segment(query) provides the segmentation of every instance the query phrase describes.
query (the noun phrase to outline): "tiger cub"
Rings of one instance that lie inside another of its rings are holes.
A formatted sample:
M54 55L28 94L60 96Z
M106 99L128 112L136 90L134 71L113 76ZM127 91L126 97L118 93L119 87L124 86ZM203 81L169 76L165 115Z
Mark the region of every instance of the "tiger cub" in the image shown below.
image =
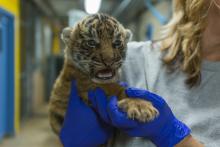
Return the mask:
M86 17L76 25L72 27L65 28L62 33L61 37L65 44L65 59L63 68L54 85L53 88L50 101L49 115L51 127L56 134L59 134L67 107L70 90L71 81L76 80L78 92L81 98L87 103L88 103L87 93L89 89L95 89L96 87L100 87L105 90L106 94L109 96L115 95L119 97L118 105L125 113L126 111L129 118L136 119L141 122L145 122L154 119L158 112L150 102L140 99L128 98L125 93L125 89L117 84L117 82L119 75L119 69L125 59L126 55L127 44L131 36L131 32L123 27L116 19L105 14L95 14Z

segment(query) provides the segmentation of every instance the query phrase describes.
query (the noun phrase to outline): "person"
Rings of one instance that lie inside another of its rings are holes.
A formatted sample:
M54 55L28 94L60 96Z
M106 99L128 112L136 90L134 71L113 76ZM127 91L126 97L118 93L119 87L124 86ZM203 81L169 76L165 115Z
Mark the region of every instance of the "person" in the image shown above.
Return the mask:
M219 147L220 145L220 49L220 0L173 0L173 16L169 23L165 26L163 38L155 42L133 42L128 44L127 60L122 69L122 74L121 81L125 81L129 85L126 89L127 96L142 98L151 101L153 105L157 108L160 114L156 119L150 122L142 123L127 118L125 113L121 112L117 105L117 97L113 96L107 101L106 96L103 90L98 88L94 91L89 91L89 96L92 103L92 108L85 105L79 99L75 99L77 93L70 96L71 101L76 101L75 110L69 105L63 127L61 131L60 138L65 147L71 146L88 147L97 146L107 141L112 134L113 126L121 130L117 135L114 147L156 147L204 147ZM76 117L69 115L68 111L77 111L81 117ZM80 122L83 118L83 114L87 119L87 124ZM76 120L75 127L71 127ZM72 88L76 89L73 83ZM75 133L80 131L85 133Z

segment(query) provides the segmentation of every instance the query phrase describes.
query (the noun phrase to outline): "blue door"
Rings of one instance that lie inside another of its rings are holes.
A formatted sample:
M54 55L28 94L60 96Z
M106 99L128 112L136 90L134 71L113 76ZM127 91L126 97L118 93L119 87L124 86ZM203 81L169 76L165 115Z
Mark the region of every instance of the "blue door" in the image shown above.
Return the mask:
M0 140L2 139L4 135L9 135L13 134L14 130L14 125L13 127L14 121L14 19L12 15L0 8Z

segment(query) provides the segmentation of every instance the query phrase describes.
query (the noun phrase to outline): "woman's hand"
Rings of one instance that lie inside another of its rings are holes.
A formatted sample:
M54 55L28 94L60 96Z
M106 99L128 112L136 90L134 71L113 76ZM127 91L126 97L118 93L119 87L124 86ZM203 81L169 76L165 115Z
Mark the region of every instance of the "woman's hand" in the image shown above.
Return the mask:
M112 128L102 121L92 109L84 103L78 95L77 91L76 82L72 82L70 98L67 110L62 129L61 130L60 137L62 144L63 142L64 147L96 147L101 144L103 144L109 139L112 134Z
M143 123L138 122L135 120L128 119L126 113L122 112L118 107L117 102L117 97L112 96L108 102L107 98L103 90L98 88L94 91L89 91L89 97L93 105L93 106L105 122L110 124L120 129L125 132L129 135L135 137L145 137L149 139L156 145L159 147L172 147L178 143L190 134L190 129L183 123L176 118L167 104L164 99L157 95L149 92L145 90L134 88L127 88L126 93L128 97L141 98L151 102L154 106L159 112L159 116L152 121L151 122Z

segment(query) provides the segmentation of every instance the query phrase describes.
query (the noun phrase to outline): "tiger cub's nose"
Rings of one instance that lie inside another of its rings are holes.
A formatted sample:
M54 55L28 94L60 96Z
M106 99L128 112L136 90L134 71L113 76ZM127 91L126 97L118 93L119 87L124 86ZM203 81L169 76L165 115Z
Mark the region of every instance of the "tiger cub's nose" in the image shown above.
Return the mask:
M105 64L103 65L110 66L115 62L115 56L113 54L111 55L102 56L104 55L101 56L102 62Z

